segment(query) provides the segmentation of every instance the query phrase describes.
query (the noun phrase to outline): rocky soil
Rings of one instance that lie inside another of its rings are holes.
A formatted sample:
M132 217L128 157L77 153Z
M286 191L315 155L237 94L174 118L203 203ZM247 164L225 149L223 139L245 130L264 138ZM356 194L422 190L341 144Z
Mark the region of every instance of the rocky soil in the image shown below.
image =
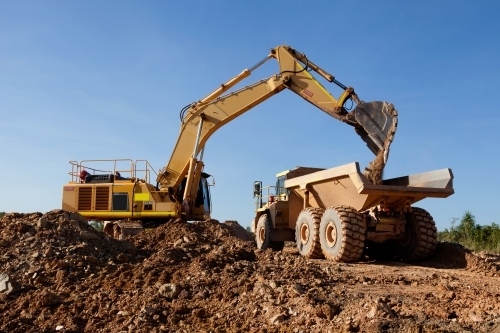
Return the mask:
M435 256L427 261L411 265L395 261L376 259L368 253L360 263L342 264L319 259L311 260L299 256L292 246L281 252L256 250L247 233L234 221L223 223L213 220L191 224L176 220L153 230L148 230L126 241L116 241L95 230L78 214L56 210L48 213L19 214L11 213L0 219L0 332L416 332L500 332L500 258L492 255L474 253L454 244L440 243Z

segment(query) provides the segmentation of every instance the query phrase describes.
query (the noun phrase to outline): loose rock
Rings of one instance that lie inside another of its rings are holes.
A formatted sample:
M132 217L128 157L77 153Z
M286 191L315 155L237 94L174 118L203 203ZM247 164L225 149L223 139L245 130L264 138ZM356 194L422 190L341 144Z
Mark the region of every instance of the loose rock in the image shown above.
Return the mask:
M270 318L269 322L272 324L276 325L281 323L285 321L285 315L283 314L278 314Z
M3 273L1 274L0 275L0 293L9 294L13 293L19 289L19 286L16 281L9 276L9 275Z
M170 300L171 300L177 297L181 291L179 287L175 284L164 284L159 288L158 293L162 296Z

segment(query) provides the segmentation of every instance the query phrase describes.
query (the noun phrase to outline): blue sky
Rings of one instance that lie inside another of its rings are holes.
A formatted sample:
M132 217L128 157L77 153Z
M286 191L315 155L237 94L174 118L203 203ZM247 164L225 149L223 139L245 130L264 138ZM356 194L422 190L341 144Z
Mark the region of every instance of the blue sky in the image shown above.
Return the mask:
M148 1L5 1L0 3L0 211L43 212L60 207L62 187L69 180L70 160L127 158L148 160L157 170L167 163L179 131L179 112L182 107L203 97L231 77L252 66L268 54L270 48L286 43L298 49L345 84L354 87L363 101L384 100L392 102L399 112L399 126L385 174L388 178L449 167L454 173L455 194L446 199L426 199L416 205L431 211L440 230L449 227L451 218L470 210L481 224L497 223L500 181L498 176L500 127L497 98L500 85L499 1L343 1ZM364 168L373 157L352 128L329 117L289 91L284 91L238 118L215 133L206 145L205 170L215 176L216 186L212 188L214 219L236 220L246 227L253 218L252 184L256 179L272 186L278 172L298 166L331 167L357 161ZM269 62L245 81L249 84L277 72L277 64ZM323 83L337 97L341 92L333 84Z

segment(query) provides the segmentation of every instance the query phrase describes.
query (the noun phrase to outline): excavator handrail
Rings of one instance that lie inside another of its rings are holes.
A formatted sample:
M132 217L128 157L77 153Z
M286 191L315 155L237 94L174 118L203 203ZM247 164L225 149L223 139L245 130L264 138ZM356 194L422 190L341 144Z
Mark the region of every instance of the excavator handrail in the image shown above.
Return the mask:
M139 160L136 160L134 165L135 165L133 177L138 178L137 176L137 172L143 172L145 173L145 177L144 178L147 183L150 183L150 177L151 169L155 176L159 176L158 175L155 170L150 164L147 160L143 159ZM143 162L146 164L145 165L144 169L138 169L138 166L139 162Z
M144 179L145 182L150 183L151 170L156 177L157 175L156 171L147 160L141 159L134 161L131 159L106 159L102 160L97 160L68 161L73 169L68 173L71 177L71 182L77 183L80 179L80 172L83 170L90 170L92 175L96 175L96 173L106 173L115 175L118 171L120 174L129 175L133 179ZM99 169L93 166L94 163L108 163L112 164L112 168ZM118 168L119 162L130 162L130 168L128 169ZM145 163L143 168L138 168L138 164ZM141 172L144 172L144 177L141 177Z

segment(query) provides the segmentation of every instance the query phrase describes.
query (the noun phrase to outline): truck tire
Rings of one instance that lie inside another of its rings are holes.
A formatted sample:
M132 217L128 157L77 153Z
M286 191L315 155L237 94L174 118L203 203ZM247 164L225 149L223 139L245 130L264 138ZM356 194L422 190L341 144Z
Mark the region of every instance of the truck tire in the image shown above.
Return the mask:
M319 240L319 225L323 209L309 207L301 211L297 219L295 237L298 251L301 255L308 258L322 258L321 246Z
M392 241L392 248L396 257L405 261L413 261L426 259L434 253L437 246L437 230L432 216L424 209L414 207L411 212L405 214L406 224L404 238Z
M268 218L267 214L262 214L257 222L257 226L255 230L255 236L256 240L257 248L263 250L270 248L278 251L284 249L284 241L272 241L270 237L271 235L271 222Z
M327 259L339 262L352 262L359 259L363 251L365 240L365 226L362 217L354 208L347 206L336 206L326 209L320 223L320 241L322 252Z

